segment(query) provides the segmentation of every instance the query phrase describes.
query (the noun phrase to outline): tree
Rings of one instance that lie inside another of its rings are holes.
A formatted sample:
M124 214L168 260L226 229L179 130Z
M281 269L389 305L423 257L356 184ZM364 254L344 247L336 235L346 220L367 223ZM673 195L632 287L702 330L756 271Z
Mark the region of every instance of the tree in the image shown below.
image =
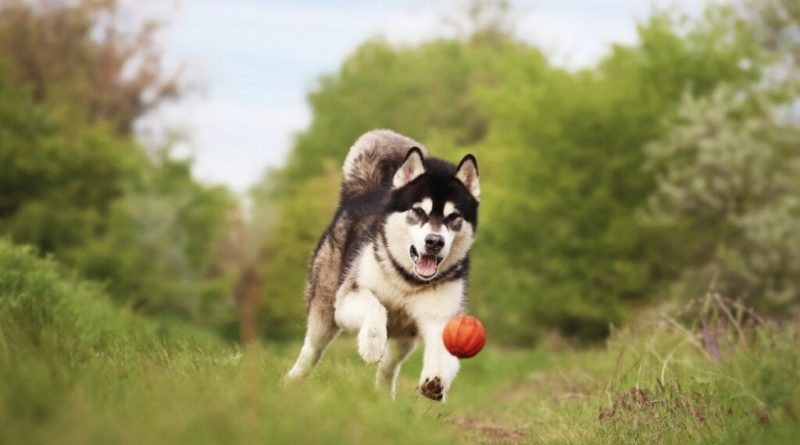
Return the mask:
M633 46L617 46L595 67L574 74L510 52L505 62L497 64L501 81L482 91L481 109L486 110L491 129L486 142L479 147L478 156L486 173L483 212L493 215L491 223L482 226L475 259L476 290L486 295L477 309L487 316L499 310L492 307L498 297L516 312L503 323L503 330L523 342L536 335L531 322L584 339L603 338L610 324L623 321L630 304L646 301L668 276L657 259L662 255L649 227L643 227L633 218L655 188L652 174L643 170L646 144L664 134L666 120L676 112L684 90L703 97L720 84L749 85L759 78L759 65L741 66L740 59L753 56L755 47L744 32L732 26L727 14L713 15L695 22L661 13L639 25L640 42Z
M3 0L0 4L0 57L8 61L11 79L18 85L30 89L36 103L47 103L75 122L109 122L117 134L130 135L134 121L165 101L179 97L183 89L179 71L170 73L164 67L157 39L160 24L157 20L148 19L126 24L120 15L120 6L118 0ZM73 104L84 104L80 108Z
M800 214L800 153L797 149L800 131L796 126L780 121L776 105L760 97L750 98L721 87L713 95L703 98L685 97L672 129L666 137L650 145L647 150L649 165L657 179L657 188L650 199L646 222L666 231L674 254L665 257L680 266L680 276L671 291L681 294L698 295L713 281L721 293L765 310L780 311L795 308L800 300Z
M768 79L781 87L792 86L791 94L797 94L800 82L800 28L800 4L795 0L739 0L737 10L741 21L755 37L765 57L769 59L772 69L769 74Z
M231 295L236 275L230 268L220 268L215 256L237 204L228 190L199 183L191 176L191 162L171 159L168 147L147 150L130 133L136 118L181 91L175 76L164 71L155 39L156 25L148 20L132 24L119 22L116 1L33 1L11 0L0 3L0 234L11 237L15 242L32 244L86 276L105 282L117 302L150 314L190 320L226 329L233 323Z

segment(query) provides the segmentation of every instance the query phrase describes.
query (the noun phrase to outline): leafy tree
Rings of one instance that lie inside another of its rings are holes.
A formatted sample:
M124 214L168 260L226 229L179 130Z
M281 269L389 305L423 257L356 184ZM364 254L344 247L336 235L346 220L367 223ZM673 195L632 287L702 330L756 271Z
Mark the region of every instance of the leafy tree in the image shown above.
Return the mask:
M36 244L47 251L55 251L82 243L96 231L102 229L103 219L112 201L122 195L127 183L135 178L138 171L148 165L146 157L131 141L118 138L104 126L77 128L65 124L62 118L48 109L34 103L28 92L18 90L0 70L0 160L0 186L0 226L15 234L19 241Z
M685 97L672 129L666 137L650 145L647 151L650 168L657 176L657 191L651 196L645 221L668 232L673 254L666 257L681 267L680 278L672 288L672 293L697 295L712 283L721 293L765 309L785 311L797 307L800 297L800 224L800 153L797 149L800 131L796 126L780 120L775 105L763 100L750 100L728 89L720 89L706 98Z
M754 35L763 55L768 59L772 68L766 80L778 85L782 90L791 85L789 95L796 95L800 86L800 78L798 74L800 66L800 4L795 0L738 0L737 4L738 18Z
M121 16L121 9L118 0L4 0L0 5L0 57L8 61L11 79L18 85L30 89L36 103L45 103L73 122L107 122L116 133L127 135L131 133L135 120L167 100L178 98L184 88L179 71L170 73L164 68L157 39L160 23L153 19L132 20Z
M711 14L697 24L659 13L639 26L640 43L633 47L616 46L597 68L571 73L552 68L541 62L512 59L500 66L503 82L482 92L492 128L483 157L496 172L486 183L484 213L493 213L495 220L484 225L476 263L476 293L486 291L484 314L491 315L494 295L507 294L509 285L514 291L505 305L518 307L515 317L502 327L522 341L532 332L531 320L556 328L567 334L589 339L604 336L610 323L621 321L630 302L642 301L655 290L666 273L658 268L659 249L647 227L641 227L633 216L654 189L653 175L643 170L645 145L665 132L664 120L674 113L685 90L703 97L721 83L744 85L754 82L759 74L757 65L741 66L742 57L755 58L755 48L744 31L731 27L728 14ZM491 258L492 268L481 263L481 257Z
M281 177L282 187L290 188L307 177L322 174L326 161L338 164L357 137L364 132L375 127L395 128L422 139L439 132L464 145L478 140L485 131L486 122L468 94L471 71L469 50L455 41L435 41L417 48L397 49L378 39L364 44L345 61L337 74L321 76L318 87L307 97L314 114L311 127L299 135Z
M10 236L15 242L32 244L88 276L105 282L117 302L151 314L175 316L228 329L233 320L231 292L237 272L231 267L220 267L216 255L225 241L224 232L237 205L232 195L223 188L203 185L191 177L190 162L170 159L169 148L149 150L137 143L129 133L137 117L180 92L174 77L163 70L152 23L120 23L116 1L9 1L0 3L0 234Z

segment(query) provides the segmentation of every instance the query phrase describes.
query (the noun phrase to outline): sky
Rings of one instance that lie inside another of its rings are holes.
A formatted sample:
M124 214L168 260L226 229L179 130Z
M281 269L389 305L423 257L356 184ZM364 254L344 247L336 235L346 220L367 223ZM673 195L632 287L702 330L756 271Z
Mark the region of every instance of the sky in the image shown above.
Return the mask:
M305 98L321 74L335 72L343 60L367 39L378 36L397 44L412 45L433 37L453 35L453 28L445 25L442 17L456 15L462 1L384 0L380 1L332 0L184 0L179 2L162 37L167 65L184 64L186 78L196 86L184 100L163 107L142 120L138 126L143 139L150 140L167 131L178 131L186 136L186 141L177 146L176 155L194 157L194 174L203 181L225 185L242 195L262 177L267 168L280 167L291 147L294 135L309 125L312 117ZM637 21L646 18L653 2L649 0L530 0L511 2L516 36L541 47L555 64L572 69L592 65L605 54L612 43L635 44ZM666 0L654 3L698 14L706 0Z

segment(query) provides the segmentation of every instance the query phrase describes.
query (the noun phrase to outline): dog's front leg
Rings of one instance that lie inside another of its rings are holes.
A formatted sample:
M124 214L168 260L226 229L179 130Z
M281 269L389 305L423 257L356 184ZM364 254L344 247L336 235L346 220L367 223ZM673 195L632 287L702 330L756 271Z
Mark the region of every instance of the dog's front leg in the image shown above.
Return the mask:
M442 319L420 320L420 331L424 344L423 368L419 383L419 390L426 397L439 401L444 401L448 391L459 370L459 362L457 358L450 354L444 346L443 337L443 331L447 321Z
M338 296L335 307L335 320L340 327L349 330L357 330L358 352L366 363L376 363L381 359L385 352L387 340L387 312L371 291L364 289L353 289Z

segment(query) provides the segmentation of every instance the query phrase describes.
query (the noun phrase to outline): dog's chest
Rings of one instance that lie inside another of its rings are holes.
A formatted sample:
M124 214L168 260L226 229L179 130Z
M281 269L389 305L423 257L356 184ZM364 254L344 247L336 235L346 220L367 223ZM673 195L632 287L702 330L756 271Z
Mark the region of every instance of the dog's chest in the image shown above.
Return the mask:
M371 267L366 270L362 269L358 280L359 287L370 289L375 296L387 311L387 329L389 337L415 337L418 333L418 324L416 319L415 302L415 295L410 293L410 289L398 286L388 281L380 270Z
M372 253L372 245L368 245L361 253L355 267L351 271L354 279L360 288L370 289L383 304L394 304L403 300L403 297L408 295L414 292L415 287L406 282L401 278L392 273L388 273L386 269L392 266L380 264Z
M417 334L419 322L432 319L448 319L456 314L461 310L463 299L463 283L460 279L424 288L407 283L399 277L387 272L372 255L363 255L356 273L356 281L359 287L369 289L387 310L389 336L396 336L406 335L413 336Z

